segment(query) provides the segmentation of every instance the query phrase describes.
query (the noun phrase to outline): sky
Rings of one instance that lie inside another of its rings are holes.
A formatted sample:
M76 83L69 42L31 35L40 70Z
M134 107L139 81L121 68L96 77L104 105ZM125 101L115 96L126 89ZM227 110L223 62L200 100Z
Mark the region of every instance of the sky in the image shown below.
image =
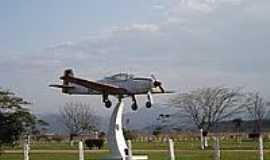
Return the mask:
M100 97L94 96L67 96L54 89L49 89L48 84L61 82L57 79L63 74L64 69L69 68L73 69L76 75L92 80L100 79L105 76L120 72L129 72L141 76L148 76L154 73L163 83L165 88L185 92L197 88L218 86L235 87L242 87L247 91L259 91L264 98L270 98L270 70L270 29L270 0L264 0L140 0L132 1L120 0L116 1L108 0L95 0L85 1L59 0L33 1L15 0L11 1L0 1L0 84L1 88L9 89L34 104L30 106L32 111L41 113L50 112L57 112L64 103L72 101L82 101L89 103L101 113L105 111ZM170 96L156 96L156 102L161 104L167 102Z

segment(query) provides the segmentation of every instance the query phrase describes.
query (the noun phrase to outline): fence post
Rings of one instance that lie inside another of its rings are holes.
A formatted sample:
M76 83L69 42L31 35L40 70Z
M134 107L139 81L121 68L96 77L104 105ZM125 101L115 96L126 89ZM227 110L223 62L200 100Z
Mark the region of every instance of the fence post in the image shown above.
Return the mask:
M172 139L169 139L169 152L170 160L175 160L174 146L174 143Z
M201 145L201 149L204 150L204 140L203 133L203 129L201 127L200 131L200 135Z
M84 160L84 153L83 142L81 141L79 141L79 160Z
M23 151L24 154L24 160L29 160L29 143L28 145L27 141L24 142L24 148L23 146L24 152Z
M263 146L263 137L261 133L259 136L259 154L260 158L258 159L263 160L264 160Z
M216 137L214 137L214 142L215 140L214 147L214 151L213 160L220 160L221 156L220 150L220 146L219 139Z
M133 157L132 152L132 145L131 140L126 141L128 142L128 160L132 160L132 155Z
M206 136L204 136L204 146L207 147L208 147L208 137Z

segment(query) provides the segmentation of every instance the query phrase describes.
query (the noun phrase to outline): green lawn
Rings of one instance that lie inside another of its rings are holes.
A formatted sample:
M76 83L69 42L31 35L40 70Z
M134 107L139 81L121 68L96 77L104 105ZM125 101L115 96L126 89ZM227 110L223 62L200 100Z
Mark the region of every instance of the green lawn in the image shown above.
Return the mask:
M182 152L177 152L176 155L176 159L179 160L212 160L212 152L210 151L186 151ZM36 154L31 154L31 160L77 160L78 158L78 154L74 153L56 153L44 154L34 153ZM222 160L257 160L258 156L257 152L248 152L244 151L240 152L229 152L226 151L222 152ZM166 152L156 152L144 153L140 152L140 154L144 154L148 155L150 160L164 160L168 159L168 156ZM89 160L102 159L102 157L104 157L108 156L108 153L86 153L85 156L85 160ZM23 159L23 155L21 154L4 154L0 156L0 160L21 160ZM270 160L270 153L266 153L268 154L265 154L265 160Z

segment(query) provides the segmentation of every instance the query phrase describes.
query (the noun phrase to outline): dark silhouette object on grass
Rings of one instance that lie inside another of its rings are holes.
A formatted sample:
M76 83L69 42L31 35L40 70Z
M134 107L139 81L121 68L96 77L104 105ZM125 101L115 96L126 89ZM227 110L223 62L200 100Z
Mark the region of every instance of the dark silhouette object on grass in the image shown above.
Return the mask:
M85 142L86 146L90 149L93 149L93 147L98 147L96 148L101 149L104 145L104 139L86 139Z

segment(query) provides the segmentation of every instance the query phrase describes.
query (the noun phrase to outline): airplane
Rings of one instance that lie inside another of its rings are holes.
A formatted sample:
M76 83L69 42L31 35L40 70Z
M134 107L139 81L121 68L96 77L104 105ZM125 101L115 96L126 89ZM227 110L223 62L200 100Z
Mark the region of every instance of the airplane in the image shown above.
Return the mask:
M66 69L63 76L59 79L63 80L63 84L52 84L48 86L62 89L62 93L73 95L102 95L102 101L105 105L106 108L110 108L112 105L111 99L110 101L109 96L110 95L117 97L119 101L126 97L131 97L132 101L132 105L131 106L132 110L137 110L138 106L137 104L136 95L147 95L148 100L145 104L146 108L151 108L153 101L152 94L175 93L172 91L165 91L162 86L162 83L156 79L154 75L148 78L140 77L135 77L134 75L125 73L120 73L110 76L104 78L100 80L94 81L86 80L81 78L75 77L73 71L70 69Z

